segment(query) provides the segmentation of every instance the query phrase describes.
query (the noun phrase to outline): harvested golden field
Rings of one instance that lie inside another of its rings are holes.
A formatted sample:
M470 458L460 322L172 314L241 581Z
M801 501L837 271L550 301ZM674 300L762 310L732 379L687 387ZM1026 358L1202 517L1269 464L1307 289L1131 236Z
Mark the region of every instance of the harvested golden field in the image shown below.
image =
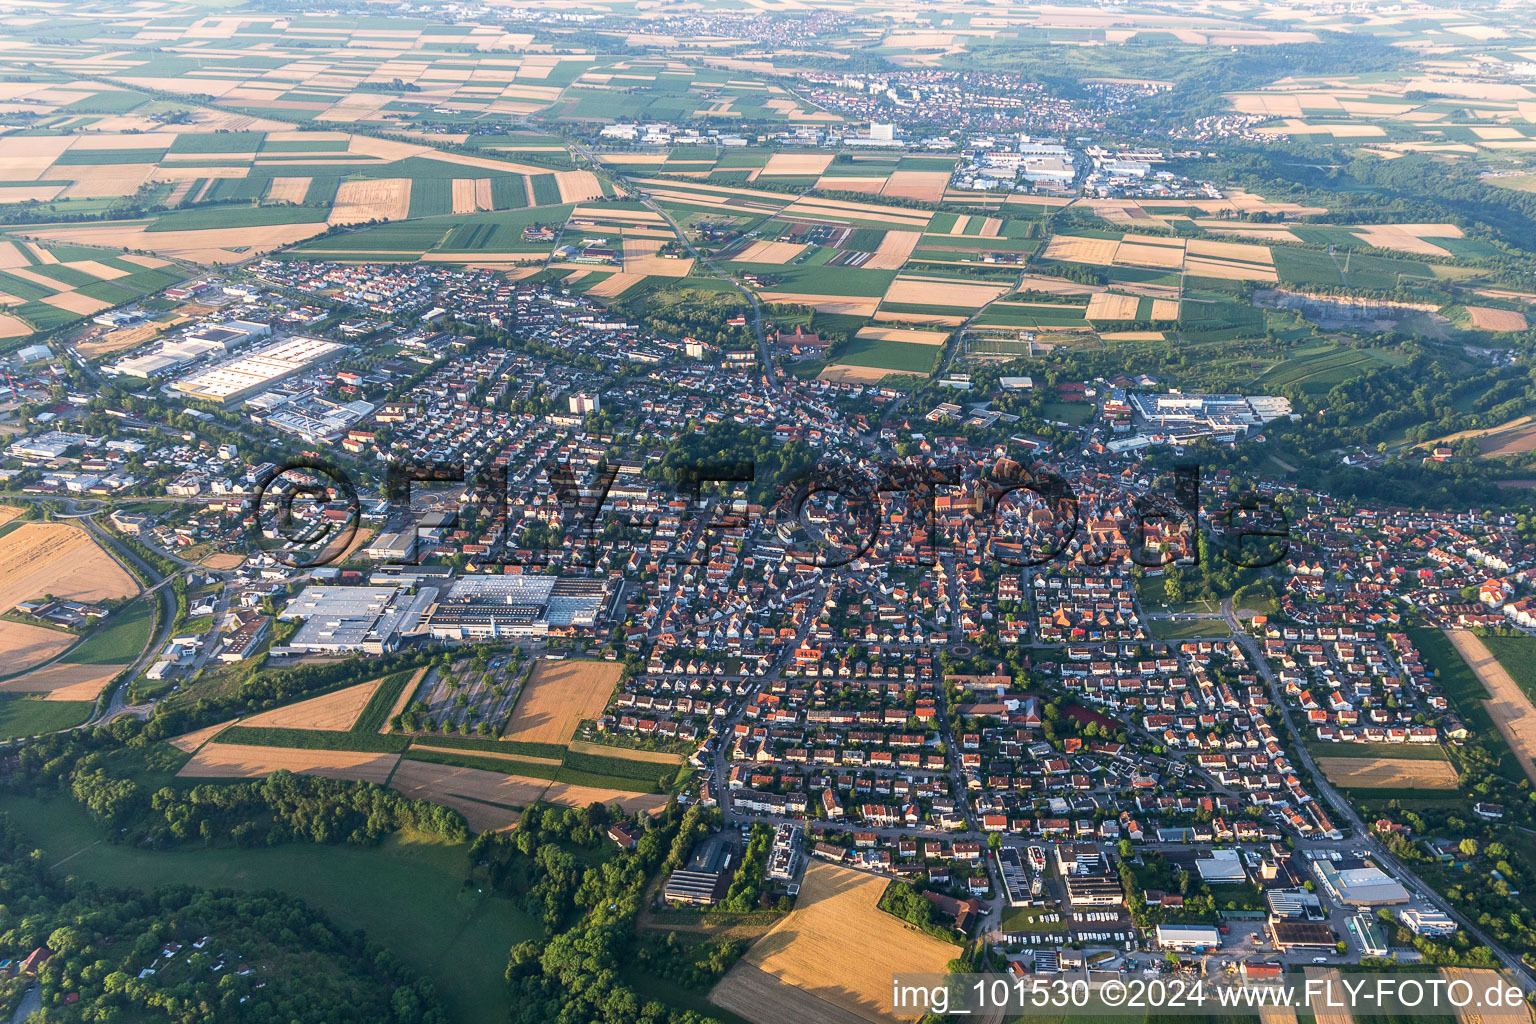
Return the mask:
M684 759L682 754L640 750L623 747L611 746L584 741L574 740L567 745L570 752L596 755L650 763L680 765Z
M1527 425L1523 427L1507 430L1499 430L1483 435L1479 441L1480 456L1485 457L1497 457L1524 454L1536 449L1536 425Z
M818 375L817 379L831 382L866 383L877 383L895 371L881 368L837 363L826 366Z
M609 806L617 803L626 814L641 811L653 814L664 808L669 799L668 795L654 793L648 794L619 790L581 786L558 782L553 782L544 792L541 799L557 805L582 808L596 802Z
M77 638L72 634L61 630L0 619L0 665L6 673L24 672L33 667L51 659L70 647Z
M1445 761L1410 759L1342 757L1321 756L1315 760L1332 784L1345 787L1375 789L1415 789L1440 790L1456 788L1457 776L1450 764Z
M11 136L6 139L5 152L0 157L0 178L13 182L36 181L75 140L73 136L56 135L52 136Z
M606 299L614 298L642 282L646 276L642 274L614 273L599 281L586 289L584 294L592 297Z
M479 749L472 751L475 757L509 762L557 766L562 763L561 758L548 758ZM466 751L451 747L433 746L431 734L413 742L410 749L460 756L464 755ZM508 771L516 770L509 767Z
M1146 267L1155 269L1178 270L1183 267L1185 254L1182 246L1174 246L1139 244L1122 240L1115 251L1114 261L1116 265Z
M816 181L813 187L820 189L874 194L879 194L886 183L886 178L882 176L872 177L839 176L833 177L823 176Z
M524 779L485 770L444 765L406 759L401 762L391 781L391 787L410 797L441 802L443 797L458 797L507 808L520 809L538 801L549 784L547 780Z
M1160 331L1121 331L1117 332L1100 332L1099 337L1105 341L1158 341L1165 340L1165 335Z
M235 234L223 228L149 232L143 222L116 222L111 224L34 228L29 232L46 241L92 245L153 252L202 264L218 264L236 262L306 239L325 230L325 223L278 225L242 228ZM123 257L133 261L133 255Z
M452 213L457 214L466 214L476 212L476 179L468 178L454 178L452 182Z
M1507 331L1524 331L1528 326L1526 315L1520 312L1479 306L1468 306L1467 310L1471 317L1473 328L1502 332Z
M763 301L797 303L811 306L822 312L853 315L867 317L873 316L880 300L876 298L857 298L841 295L830 295L771 289L758 289L759 296Z
M1180 302L1175 299L1154 299L1151 314L1152 320L1172 320L1178 318L1180 311Z
M1353 235L1369 245L1406 252L1411 254L1449 257L1453 255L1451 251L1430 241L1435 238L1464 238L1460 228L1452 224L1402 224L1398 225L1380 225L1350 229Z
M770 156L760 174L769 176L780 175L821 175L833 159L832 155L817 153L775 153Z
M942 973L961 948L927 935L878 909L877 904L890 880L813 859L806 868L796 909L756 942L710 993L710 1000L759 1024L796 1024L808 1020L839 1020L848 1017L870 1021L888 1021L892 975L903 973ZM805 1015L807 1007L793 995L797 990L833 1010Z
M104 300L96 299L79 292L62 292L57 294L42 297L40 301L66 311L86 315L90 315L112 307L112 303Z
M920 230L927 225L931 215L928 211L919 211L901 207L814 198L801 198L783 210L783 216L787 219L796 218L837 223L865 221L885 223Z
M253 727L282 728L309 730L344 731L349 730L383 680L375 680L258 714L247 719L244 724Z
M129 272L99 262L95 260L72 260L60 265L81 271L95 277L99 280L113 280L129 276Z
M225 571L237 568L246 561L246 556L242 554L228 553L216 553L205 556L200 563L213 569Z
M1270 282L1278 282L1278 275L1274 269L1246 263L1212 259L1189 254L1186 258L1184 270L1189 274L1212 278L1236 280L1250 280Z
M271 182L265 200L272 203L283 202L298 204L303 202L312 181L309 177L274 177Z
M131 195L153 176L159 178L169 178L175 175L152 164L116 164L93 166L69 166L67 175L74 181L61 192L61 198L113 198ZM209 170L199 168L197 177L216 177ZM239 168L239 174L226 175L231 177L244 175L246 168Z
M359 780L384 784L399 759L399 755L319 750L307 750L209 742L203 746L177 774L186 778L263 778L280 770L344 780Z
M535 664L517 702L503 737L522 741L564 744L571 739L580 721L596 717L605 708L622 671L617 663L573 660L555 661L541 660Z
M184 734L165 741L170 746L189 754L193 753L219 733L241 721L238 717L233 719Z
M899 270L904 265L922 237L920 232L892 230L887 232L872 257L863 266L868 269L885 270Z
M404 220L409 214L412 180L408 178L372 179L342 182L338 188L331 213L327 220L329 225L350 225L376 220Z
M961 315L923 313L919 314L905 312L877 311L872 318L877 323L919 324L954 327L964 323L968 317Z
M1105 290L1105 286L1081 283L1045 275L1025 273L1021 278L1020 291L1034 291L1052 295L1087 295Z
M950 173L946 171L907 171L897 170L890 173L882 191L884 195L936 203L941 200L950 178Z
M1067 235L1054 235L1040 255L1042 259L1102 266L1112 265L1120 241L1114 239L1091 238Z
M26 322L7 314L0 314L0 339L6 339L20 337L25 337L33 333L33 329Z
M46 700L69 701L93 701L125 666L121 664L101 665L55 664L37 669L20 678L0 684L0 692L44 694Z
M1325 981L1337 995L1331 1000L1320 1000L1323 1005L1312 1006L1316 1024L1354 1024L1353 1014L1347 1006L1337 1005L1346 1001L1342 997L1341 976L1337 969L1307 966L1304 970L1305 982Z
M1488 650L1479 637L1467 630L1445 630L1446 634L1461 656L1477 675L1491 695L1485 706L1527 775L1536 783L1536 710L1530 699Z
M58 196L66 187L62 184L41 184L39 185L22 185L0 186L0 205L32 201L49 202Z
M665 228L665 221L660 215L648 210L624 210L610 211L599 205L578 206L571 212L569 224L576 226L585 220L598 221L613 224L631 224L656 226L664 229L671 235L670 229Z
M1008 286L1000 284L972 283L943 278L898 277L887 290L884 299L889 302L979 308L1010 290Z
M0 527L11 521L22 513L24 509L20 507L11 505L0 505Z
M1097 320L1122 321L1135 319L1140 300L1136 296L1105 293L1096 293L1091 297L1084 317L1091 321Z
M785 264L809 248L806 244L798 243L760 240L754 242L732 259L737 261L770 264Z
M949 332L906 328L862 327L857 333L855 337L879 341L892 341L937 346L941 345L949 338Z
M693 266L693 258L674 258L657 255L664 239L651 237L624 237L623 242L623 266L622 275L639 279L647 276L670 277L686 277Z
M562 203L574 203L596 198L603 194L597 178L592 172L583 170L555 172L555 177Z
M1190 239L1186 246L1186 252L1191 256L1207 257L1218 260L1243 262L1268 266L1273 266L1273 255L1267 246L1233 242L1224 242L1200 239Z
M1482 997L1500 980L1499 972L1489 969L1453 968L1441 968L1440 972L1445 978L1470 984L1475 1004L1457 1010L1458 1020L1465 1024L1532 1024L1532 1013L1527 1003L1511 1007L1486 1005Z
M475 833L500 831L512 828L520 820L521 811L496 806L445 793L431 797L420 797L457 811L463 815L469 829Z
M137 583L81 528L61 523L27 523L0 540L0 607L9 608L20 602L50 594L58 598L91 601L130 596L140 591Z

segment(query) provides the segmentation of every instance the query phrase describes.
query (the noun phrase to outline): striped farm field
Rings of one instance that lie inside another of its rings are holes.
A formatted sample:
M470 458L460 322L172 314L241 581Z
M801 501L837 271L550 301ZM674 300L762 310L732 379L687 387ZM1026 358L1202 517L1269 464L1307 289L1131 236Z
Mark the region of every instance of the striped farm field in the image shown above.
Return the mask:
M749 949L747 953L710 992L711 1001L758 1024L800 1024L805 1021L848 1022L889 1020L890 976L903 973L943 973L948 962L960 953L959 947L920 932L877 907L889 879L812 859L805 872L795 909Z

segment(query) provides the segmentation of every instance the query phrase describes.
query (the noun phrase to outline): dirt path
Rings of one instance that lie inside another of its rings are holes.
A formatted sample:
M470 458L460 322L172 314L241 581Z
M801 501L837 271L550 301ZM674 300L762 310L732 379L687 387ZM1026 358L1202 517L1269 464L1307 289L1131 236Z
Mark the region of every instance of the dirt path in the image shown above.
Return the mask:
M1529 778L1536 784L1536 710L1530 699L1488 650L1479 637L1467 630L1445 630L1446 634L1458 652L1481 680L1491 696L1485 706Z

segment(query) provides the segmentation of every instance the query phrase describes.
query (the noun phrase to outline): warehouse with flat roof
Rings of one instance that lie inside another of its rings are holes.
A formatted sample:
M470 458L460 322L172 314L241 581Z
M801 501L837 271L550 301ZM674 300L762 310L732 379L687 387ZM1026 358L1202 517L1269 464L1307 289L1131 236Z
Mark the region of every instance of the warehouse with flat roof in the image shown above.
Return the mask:
M1155 933L1158 946L1163 949L1185 952L1196 950L1214 950L1220 945L1220 933L1216 927L1205 925L1185 925L1174 924L1156 926Z
M173 384L173 389L194 398L212 402L224 403L252 394L341 351L346 347L327 340L300 336L288 338L266 347L217 364Z
M1314 861L1314 871L1328 896L1338 904L1352 906L1384 906L1409 902L1409 894L1402 885L1373 865L1351 866L1341 867L1327 860Z

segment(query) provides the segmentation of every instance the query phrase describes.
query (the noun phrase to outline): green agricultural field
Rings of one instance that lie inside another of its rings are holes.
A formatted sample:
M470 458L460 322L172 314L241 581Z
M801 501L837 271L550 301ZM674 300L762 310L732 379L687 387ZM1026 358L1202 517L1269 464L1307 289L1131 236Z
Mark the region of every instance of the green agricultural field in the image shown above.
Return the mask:
M452 223L446 220L421 222L401 221L341 232L327 237L313 239L290 251L302 256L308 253L388 251L397 250L419 253L427 251L439 244L452 228Z
M1181 620L1163 619L1147 619L1148 630L1154 638L1168 641L1218 638L1224 638L1231 635L1231 631L1223 620L1202 618Z
M532 176L529 180L533 198L532 205L544 207L560 204L560 194L557 180L553 174L543 174Z
M1443 748L1436 744L1380 743L1352 742L1330 742L1311 739L1305 741L1305 745L1310 753L1315 756L1371 759L1380 758L1403 760L1448 761L1449 757Z
M256 131L227 132L204 132L179 134L169 150L174 153L255 153L262 149L266 136L264 132Z
M150 149L130 149L92 150L87 147L67 149L54 161L54 165L59 167L101 165L152 164L159 162L167 152L163 146Z
M0 742L21 737L54 732L79 725L89 718L95 703L89 701L50 701L39 697L5 694L0 696Z
M466 1024L505 1019L511 1009L503 976L508 948L520 941L540 937L542 932L514 901L464 888L467 846L407 832L390 838L376 848L297 844L257 850L210 849L159 853L96 842L101 838L85 811L70 800L2 796L0 806L44 852L49 865L69 857L68 874L97 884L147 891L174 884L246 891L273 889L305 899L344 929L360 929L434 981L455 1024Z
M824 295L841 295L859 297L876 297L884 294L896 276L897 271L868 270L839 267L783 265L731 262L730 267L739 273L746 272L775 278L777 282L770 286L772 290Z
M1532 701L1536 703L1536 637L1487 636L1482 638L1484 644L1521 689Z
M138 657L148 641L153 623L153 599L139 598L115 611L105 622L67 652L60 661L67 664L104 665L126 664Z
M171 211L159 216L146 229L151 232L209 229L235 229L251 227L294 224L323 223L330 212L325 208L316 206L260 206L222 205Z
M1276 389L1297 386L1310 394L1324 395L1336 385L1383 366L1398 365L1407 360L1407 356L1385 350L1347 348L1325 344L1295 350L1288 358L1266 370L1253 380L1253 386Z
M472 753L447 753L431 750L413 748L405 753L405 759L442 765L472 769L508 775L554 781L560 773L560 766L518 760L502 756L492 757L477 756ZM433 737L423 737L422 742L429 746L434 744Z
M1416 625L1405 628L1409 638L1422 656L1424 665L1434 673L1435 681L1442 689L1467 727L1498 761L1499 773L1512 781L1525 778L1515 756L1484 706L1491 697L1486 688L1441 630Z
M910 373L932 374L942 347L863 338L855 338L834 356L833 361L851 365L872 367Z

